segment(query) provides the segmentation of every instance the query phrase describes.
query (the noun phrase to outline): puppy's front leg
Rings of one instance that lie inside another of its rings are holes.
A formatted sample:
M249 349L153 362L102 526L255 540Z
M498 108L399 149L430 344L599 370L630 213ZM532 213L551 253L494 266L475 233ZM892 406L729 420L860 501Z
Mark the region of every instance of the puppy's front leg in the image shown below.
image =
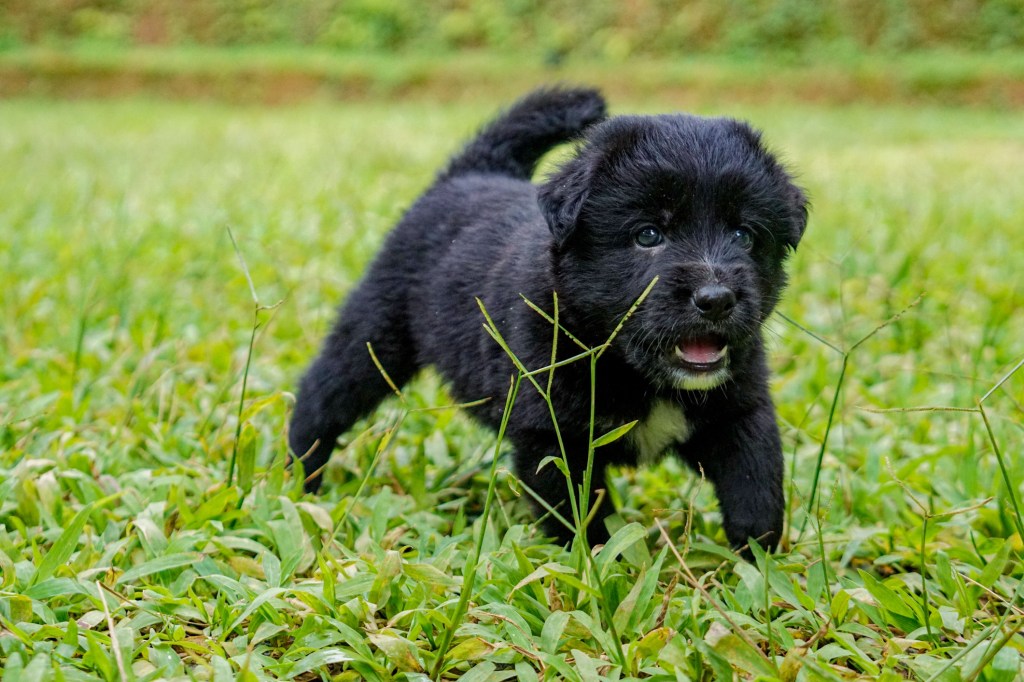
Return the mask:
M685 455L691 465L702 470L715 487L723 516L723 525L730 543L735 547L746 546L751 538L769 550L774 550L782 538L784 510L782 449L774 409L767 398L760 406L726 422L706 424L686 445ZM751 557L749 550L744 552L746 559Z

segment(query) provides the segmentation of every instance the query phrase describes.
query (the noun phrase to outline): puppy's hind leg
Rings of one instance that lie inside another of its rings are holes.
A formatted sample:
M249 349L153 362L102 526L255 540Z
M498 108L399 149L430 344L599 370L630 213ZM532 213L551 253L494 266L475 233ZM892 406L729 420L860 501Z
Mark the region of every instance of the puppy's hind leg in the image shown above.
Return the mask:
M404 300L390 287L382 286L371 277L362 283L347 302L319 354L302 379L289 429L289 444L293 458L303 458L307 492L317 492L321 483L321 470L327 462L339 436L376 407L392 390L371 356L367 344L371 345L381 365L398 388L409 380L417 368L406 321Z

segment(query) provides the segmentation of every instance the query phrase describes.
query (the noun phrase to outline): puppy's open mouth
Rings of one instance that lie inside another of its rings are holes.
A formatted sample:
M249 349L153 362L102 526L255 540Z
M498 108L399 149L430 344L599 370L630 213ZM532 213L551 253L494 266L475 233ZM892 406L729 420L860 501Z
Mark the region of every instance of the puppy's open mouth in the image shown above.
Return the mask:
M728 356L728 346L726 341L723 337L715 335L705 335L682 340L675 348L675 355L685 368L692 372L710 372L720 369L726 364Z

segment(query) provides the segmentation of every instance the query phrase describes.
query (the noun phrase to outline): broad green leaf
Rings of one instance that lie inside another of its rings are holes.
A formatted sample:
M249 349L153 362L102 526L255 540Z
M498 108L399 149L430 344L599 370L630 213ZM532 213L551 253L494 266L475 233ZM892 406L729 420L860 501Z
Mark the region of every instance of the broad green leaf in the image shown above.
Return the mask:
M402 572L410 578L418 582L423 583L442 590L446 588L454 587L460 585L462 581L455 577L443 572L431 564L419 562L411 563L405 563L402 567Z
M845 632L835 632L832 636L837 643L848 651L853 659L865 670L873 675L879 675L879 669L877 665L872 662L871 658L858 644L857 639L853 636Z
M406 639L395 635L384 633L370 633L367 638L377 647L387 655L388 659L401 670L407 672L418 672L423 669L417 655L417 650L413 643Z
M996 653L986 670L986 678L991 682L1011 682L1018 679L1021 672L1021 657L1019 653L1010 647L1005 646Z
M248 600L251 596L250 590L238 581L220 574L207 574L200 576L206 581L212 584L226 595L229 600L234 601Z
M596 562L602 575L606 575L611 565L615 560L626 548L635 543L643 540L646 536L646 530L639 524L634 522L624 526L614 533L599 551L596 557Z
M539 577L535 576L537 572L533 570L534 562L525 553L521 545L522 539L521 527L512 527L502 540L502 546L511 548L516 560L519 571L528 576L518 582L512 591L513 593L528 585L530 595L540 603L548 603L548 597L539 581Z
M335 588L335 599L337 603L343 603L354 597L366 595L372 588L375 582L375 575L367 573L359 573L351 578L336 583Z
M249 642L249 646L254 646L281 633L290 631L292 629L287 625L279 624L275 624L268 621L265 621L260 623L255 632L251 637Z
M547 667L559 673L553 677L561 682L563 681L570 682L581 682L581 678L575 668L568 663L563 655L555 655L542 652L539 657Z
M939 551L934 553L934 562L931 567L931 572L940 585L946 597L952 601L956 601L959 595L955 579L953 575L954 571L948 556L945 552Z
M619 647L599 621L595 621L590 615L578 610L570 613L573 619L587 631L597 642L605 652L611 652Z
M383 554L377 568L377 574L372 586L367 595L370 600L376 603L386 602L391 593L397 578L402 572L402 559L400 553L394 550L388 550Z
M233 631L244 621L248 618L259 608L268 601L288 592L288 590L281 588L272 588L262 592L254 599L247 606L231 623L226 630L230 632Z
M616 609L613 619L618 635L634 637L643 634L638 630L641 623L654 608L660 606L660 601L653 600L653 596L658 584L658 578L664 553L663 552L650 570L643 568L638 576L629 592Z
M534 646L533 641L529 634L532 629L520 610L511 604L492 602L475 609L471 609L470 614L474 617L490 621L496 617L502 622L500 626L508 641L517 646L524 648Z
M738 601L747 609L753 609L755 613L759 613L764 607L766 586L764 578L760 570L753 565L744 561L738 561L732 566L733 570L739 577L741 582L737 587L736 596ZM750 604L746 603L748 599Z
M115 663L104 642L102 641L100 633L93 631L84 631L83 634L87 642L87 651L83 660L88 662L97 669L103 677L108 680L118 679L119 677Z
M269 525L271 527L277 549L276 553L281 560L282 581L290 578L294 571L305 564L307 557L310 563L314 558L297 509L294 503L284 495L277 498L283 516L282 520L271 521Z
M76 594L94 594L94 585L90 585L91 591L79 581L71 578L53 578L36 584L24 591L24 595L34 600L43 601L62 595L70 596Z
M24 595L14 595L9 598L9 612L11 622L15 624L32 621L32 599Z
M295 662L292 666L288 667L283 664L277 667L287 669L286 679L293 679L308 672L321 669L332 664L343 663L353 659L339 649L329 648L313 652Z
M295 504L299 511L308 516L315 526L325 533L333 531L334 525L329 512L320 506L306 502L299 502Z
M192 524L198 525L210 521L222 522L239 514L236 508L238 499L238 489L232 486L223 488L210 497L204 500L195 513L192 519Z
M995 556L986 564L978 580L985 588L991 588L1004 570L1009 558L1012 545L1009 540L1003 540L1001 545Z
M480 637L470 637L460 642L449 651L447 657L451 661L467 661L479 659L492 653L496 647L489 642Z
M828 580L830 576L827 572L827 562L819 561L817 563L807 567L806 584L806 595L810 601L802 604L809 610L814 610L818 602L828 595Z
M53 576L59 567L67 563L81 539L82 533L90 515L97 506L107 500L114 499L109 497L104 500L91 503L83 507L74 517L58 538L44 557L34 572L29 584L34 585Z
M515 667L515 671L518 682L535 682L538 678L538 674L530 663L524 660L516 662Z
M878 601L879 605L891 612L909 618L916 619L918 615L911 607L904 602L896 592L864 571L858 571L867 591Z
M53 670L49 657L42 653L40 653L33 658L20 674L19 682L50 682Z
M837 625L841 625L844 621L848 610L848 606L850 598L850 593L843 589L839 589L831 601L830 608L830 614Z
M767 578L771 590L778 596L794 607L813 610L815 606L814 602L808 597L794 579L780 568L774 556L768 554L756 543L750 548L758 560L758 564L762 569Z
M953 632L961 636L964 633L965 619L961 617L957 610L953 608L945 606L940 606L938 610L941 620L942 626L945 630Z
M242 575L256 578L262 580L266 579L265 571L262 562L259 562L247 555L241 554L236 554L228 557L228 564L233 570ZM268 550L264 550L264 554Z
M550 575L556 582L563 583L567 586L598 599L602 598L601 593L594 587L582 581L579 577L572 573L551 572Z
M164 571L192 565L201 557L195 553L181 553L161 557L145 562L127 571L118 578L116 582L118 585L135 582L140 578Z
M805 657L807 656L807 650L802 647L797 647L787 652L779 668L779 678L784 682L795 682L803 665Z
M167 540L159 526L149 517L142 516L133 520L133 525L142 544L149 558L153 558L164 553L167 547Z
M256 443L257 433L255 428L247 421L243 426L237 450L237 484L246 494L251 490L255 468L256 452Z
M639 664L643 662L647 659L657 657L662 651L671 638L675 635L675 631L671 628L663 626L652 630L641 637L636 643L634 649L635 664Z
M231 664L224 656L215 655L210 658L210 664L213 671L213 678L212 682L236 682L233 672Z
M713 647L714 651L721 655L734 666L749 674L763 676L769 678L776 678L779 674L774 665L765 659L746 642L736 635L729 633L717 641Z
M634 420L611 430L594 440L593 447L596 448L609 444L619 439L624 436L637 425L638 421Z
M569 567L553 562L548 562L535 569L528 575L518 582L512 589L513 594L527 585L557 573L563 575L575 575L575 570Z
M268 586L272 588L281 587L282 583L282 573L280 560L272 551L264 551L261 556L261 562L264 575Z
M596 664L594 660L583 651L576 649L572 649L571 653L575 662L575 667L583 682L600 682Z
M496 679L494 676L497 670L496 664L486 661L476 665L463 675L459 677L460 682L489 682ZM451 657L450 660L456 661L461 659Z
M14 565L10 558L1 548L0 550L0 590L5 590L14 584L16 575Z
M128 625L123 623L119 623L113 629L111 647L117 647L121 655L121 660L126 662L126 669L131 668L128 665L132 659L132 652L135 647L135 630Z
M554 464L559 471L566 477L570 477L570 473L567 465L563 458L560 456L549 455L542 458L537 467L536 471L539 473L543 468L549 464Z
M694 643L695 647L699 650L706 660L707 666L713 671L714 675L713 679L725 681L735 679L735 675L732 666L729 661L706 642L698 638Z
M336 604L335 586L336 582L334 570L329 559L324 556L323 552L317 553L317 561L323 586L323 599L328 606L333 609Z
M553 654L557 653L558 648L558 644L570 616L569 612L563 611L555 611L545 620L541 635L541 649L546 652Z

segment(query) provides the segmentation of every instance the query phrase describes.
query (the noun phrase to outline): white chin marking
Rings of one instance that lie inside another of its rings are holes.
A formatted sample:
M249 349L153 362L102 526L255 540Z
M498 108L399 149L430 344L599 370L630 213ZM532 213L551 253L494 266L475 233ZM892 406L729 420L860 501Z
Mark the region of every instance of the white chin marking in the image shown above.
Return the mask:
M675 387L686 390L709 390L717 387L724 383L728 378L729 372L725 366L721 368L710 372L694 372L679 368L672 369L672 382Z

